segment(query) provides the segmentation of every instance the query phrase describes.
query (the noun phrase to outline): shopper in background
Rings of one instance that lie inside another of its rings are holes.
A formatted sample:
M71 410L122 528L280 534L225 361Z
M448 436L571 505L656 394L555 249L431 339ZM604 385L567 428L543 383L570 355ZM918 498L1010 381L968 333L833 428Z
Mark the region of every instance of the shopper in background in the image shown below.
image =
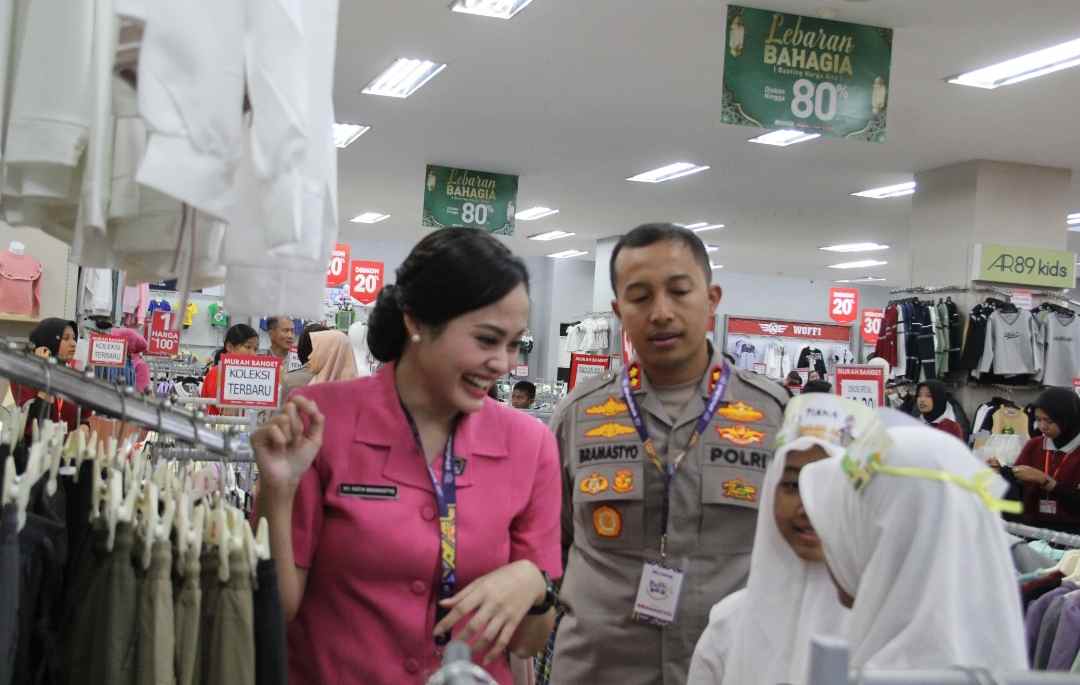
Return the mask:
M833 394L833 389L832 384L827 381L821 379L808 381L802 389L801 394L809 394L818 393Z
M241 323L232 326L227 330L223 347L216 351L213 360L213 365L208 371L203 381L200 395L204 398L217 398L218 394L220 359L223 354L231 354L254 355L258 352L259 337L257 331L249 325ZM215 406L211 405L206 412L211 415L218 415L222 412Z
M78 339L77 328L74 322L58 318L46 318L36 325L28 336L35 355L45 358L54 357L60 365L65 365L73 359ZM78 426L80 410L77 404L62 398L48 395L43 391L30 387L11 383L13 401L20 407L31 402L35 403L31 409L31 417L38 419L50 419L67 423L69 430L73 430ZM82 411L82 418L86 419L90 416L90 411Z
M115 326L110 330L108 334L123 338L127 341L127 353L131 363L134 376L134 387L137 393L141 394L149 390L151 379L151 371L149 365L142 355L148 350L148 343L144 336L131 328Z
M669 224L648 224L630 231L614 246L609 269L615 299L612 305L639 359L619 376L608 375L581 383L556 408L551 422L561 450L563 471L563 546L569 560L561 594L567 612L559 624L552 667L551 683L617 683L621 685L683 685L694 648L708 621L709 608L745 584L762 485L788 394L776 384L752 372L735 370L706 338L709 320L721 300L721 287L711 284L712 270L705 246L694 232ZM650 598L637 596L644 573L647 585L665 582L655 564L663 558L664 564L682 574L681 594L671 598L674 615L662 629L634 609ZM666 489L664 473L674 473Z
M417 244L397 272L397 282L382 289L369 320L370 351L385 365L371 377L298 389L282 413L252 436L261 482L259 510L268 517L283 606L289 619L289 682L295 685L323 683L421 683L440 666L440 648L450 636L472 643L476 657L502 685L511 683L506 649L527 657L542 649L554 623L554 591L550 578L560 577L558 456L554 438L537 420L487 399L487 392L517 358L519 341L528 323L528 276L524 264L491 235L470 228L434 231Z
M312 348L312 334L322 331L330 330L327 326L321 323L307 324L299 337L297 344L297 355L302 367L286 373L283 382L283 398L288 398L293 390L308 385L315 376L314 372L310 369L309 364Z
M517 409L530 409L535 401L536 393L536 388L535 384L525 380L516 382L513 388L511 399L511 405Z
M294 325L292 319L286 316L272 316L267 319L268 334L270 339L270 347L269 354L282 359L286 359L293 346L295 339Z
M948 400L948 393L945 384L936 380L929 380L921 383L917 386L916 401L915 405L920 418L926 423L931 425L938 429L950 434L963 441L965 438L963 429L960 425Z
M844 446L826 438L838 439L840 434L821 429L820 416L835 416L841 425L854 415L851 404L834 396L814 396L814 391L805 390L802 396L788 404L776 451L767 468L761 498L762 516L758 516L748 587L725 598L711 609L709 624L696 646L688 679L689 685L769 685L806 682L811 636L845 636L849 613L840 603L824 562L824 551L802 505L798 479L802 467L843 452Z
M852 669L938 669L954 667L985 668L994 671L1020 671L1028 668L1020 597L1006 533L996 512L990 508L1007 488L996 476L984 481L986 470L963 443L897 412L887 411L873 416L878 425L847 427L848 434L853 436L845 455L810 464L802 469L799 480L803 505L824 547L826 560L842 602L852 607L848 635Z
M1048 388L1034 402L1036 426L1042 435L1028 440L1013 466L1003 466L994 459L990 459L990 465L998 470L1004 478L1016 487L1014 495L1023 501L1024 510L1020 520L1033 526L1056 529L1072 533L1080 533L1080 399L1073 390L1062 388Z
M351 344L346 333L336 330L326 330L311 334L312 351L309 358L309 370L315 375L310 384L349 380L357 377L356 365Z

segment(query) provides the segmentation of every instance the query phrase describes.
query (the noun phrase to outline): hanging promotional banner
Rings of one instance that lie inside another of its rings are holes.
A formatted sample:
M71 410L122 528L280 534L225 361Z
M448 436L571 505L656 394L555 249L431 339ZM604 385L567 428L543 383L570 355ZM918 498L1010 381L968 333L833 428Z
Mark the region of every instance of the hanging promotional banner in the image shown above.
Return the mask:
M89 365L105 367L124 367L127 356L127 339L122 337L90 333L89 338Z
M146 354L150 356L175 357L179 352L180 331L174 330L174 312L154 311L148 322L148 346Z
M803 133L874 142L885 142L893 33L892 29L729 5L723 83L722 123L773 129L795 130Z
M600 355L572 353L571 358L568 386L571 390L580 382L605 374L610 368L611 358L606 355Z
M880 309L864 309L862 315L861 332L863 345L871 346L876 345L880 337L884 316L884 310Z
M883 367L864 365L849 365L845 366L837 366L835 370L836 394L844 398L860 402L874 410L884 406L885 375L886 371Z
M977 244L974 251L973 280L1041 287L1071 289L1075 287L1076 271L1076 255L1070 252L1030 247L1022 247L991 244Z
M374 303L383 286L384 272L384 263L380 261L353 260L350 267L351 281L350 293L353 299L362 304L369 305Z
M347 244L337 243L332 252L327 271L326 287L340 287L348 282L349 275L348 271L351 259L351 246Z
M792 338L839 342L851 342L851 329L847 326L831 324L799 322L728 316L727 321L727 331L728 335L738 334L743 335Z
M858 317L860 290L852 288L830 288L828 308L829 312L829 318L837 323L846 324L854 323Z
M428 165L425 178L422 226L437 228L459 227L476 228L500 235L512 235L515 227L516 199L519 176Z
M269 355L259 356L223 354L220 359L219 374L218 403L223 406L262 408L276 408L278 404L282 359Z

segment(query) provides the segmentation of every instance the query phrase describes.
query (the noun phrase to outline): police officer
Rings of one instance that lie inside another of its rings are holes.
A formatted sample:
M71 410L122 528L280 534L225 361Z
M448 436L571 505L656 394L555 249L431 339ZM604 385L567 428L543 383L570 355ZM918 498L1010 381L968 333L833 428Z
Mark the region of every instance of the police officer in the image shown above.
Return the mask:
M669 224L647 224L623 236L612 252L610 274L615 297L613 307L632 343L638 359L624 371L580 384L556 409L551 423L560 447L564 483L563 548L569 559L560 595L567 611L556 632L552 683L684 684L695 644L707 624L710 606L745 585L765 469L788 395L780 386L754 373L737 371L706 338L708 323L721 299L721 288L711 284L711 266L705 246L692 231Z

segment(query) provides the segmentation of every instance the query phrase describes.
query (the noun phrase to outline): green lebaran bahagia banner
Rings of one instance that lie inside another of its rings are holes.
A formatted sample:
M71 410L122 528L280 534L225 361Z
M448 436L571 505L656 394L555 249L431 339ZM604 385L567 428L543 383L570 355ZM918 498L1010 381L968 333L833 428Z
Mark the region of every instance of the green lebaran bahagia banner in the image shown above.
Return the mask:
M893 30L884 28L730 5L727 14L722 123L773 129L790 129L832 137L877 142L885 142Z

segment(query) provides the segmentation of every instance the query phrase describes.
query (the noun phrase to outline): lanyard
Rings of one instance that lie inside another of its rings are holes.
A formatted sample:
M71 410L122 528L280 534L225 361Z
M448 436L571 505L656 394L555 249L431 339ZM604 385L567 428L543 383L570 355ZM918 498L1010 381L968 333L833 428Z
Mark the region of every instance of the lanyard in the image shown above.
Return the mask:
M433 486L440 523L440 578L437 595L435 624L439 623L450 611L441 606L440 601L454 597L456 586L456 476L453 452L454 433L457 427L456 419L452 426L445 445L441 479L436 471L427 461L418 429L412 416L402 403L403 410ZM450 641L450 632L435 637L435 644L441 648Z
M622 377L622 392L629 411L632 422L642 442L646 454L663 476L664 484L664 499L662 504L660 549L661 557L665 557L670 511L670 501L671 485L681 463L687 454L696 444L716 414L724 397L731 374L731 367L725 363L721 369L714 367L709 376L715 384L707 402L705 410L698 419L686 446L664 465L656 451L655 444L649 433L642 414L632 391L632 386L640 383L640 368L635 364ZM631 381L631 375L638 380Z
M1066 455L1051 475L1050 471L1051 459L1051 450L1044 450L1044 473L1049 476L1055 481L1056 481L1059 474L1072 455L1070 454Z

